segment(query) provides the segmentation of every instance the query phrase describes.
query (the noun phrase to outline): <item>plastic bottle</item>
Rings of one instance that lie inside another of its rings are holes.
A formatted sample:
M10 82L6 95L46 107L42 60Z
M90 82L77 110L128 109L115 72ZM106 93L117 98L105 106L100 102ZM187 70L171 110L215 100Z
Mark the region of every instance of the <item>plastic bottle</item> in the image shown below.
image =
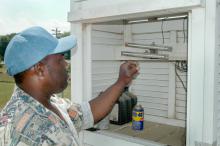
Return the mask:
M129 117L129 121L133 120L132 119L132 111L135 106L137 103L137 96L130 92L128 87L126 87L125 90L124 94L125 94L130 97L131 101L131 116Z
M113 108L110 114L110 123L120 125L125 124L127 121L127 103L125 98L121 95Z
M131 99L127 94L123 93L122 95L126 102L127 106L126 109L127 107L126 119L126 123L130 122L132 118L132 106Z

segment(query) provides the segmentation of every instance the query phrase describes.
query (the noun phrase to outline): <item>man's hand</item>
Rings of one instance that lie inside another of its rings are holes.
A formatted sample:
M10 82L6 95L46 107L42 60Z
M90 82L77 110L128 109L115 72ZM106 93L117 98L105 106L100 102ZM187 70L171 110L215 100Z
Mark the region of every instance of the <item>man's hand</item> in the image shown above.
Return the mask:
M122 85L127 86L132 80L133 79L139 74L139 67L137 62L131 61L127 61L120 66L119 77L117 81L117 83L124 84Z

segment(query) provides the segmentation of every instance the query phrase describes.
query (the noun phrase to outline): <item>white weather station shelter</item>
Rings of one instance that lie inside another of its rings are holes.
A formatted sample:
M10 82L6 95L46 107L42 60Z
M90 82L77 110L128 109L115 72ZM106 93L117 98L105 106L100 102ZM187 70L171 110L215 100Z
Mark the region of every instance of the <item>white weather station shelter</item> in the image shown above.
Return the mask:
M130 85L129 90L138 97L138 103L144 107L145 130L141 132L132 132L128 124L119 126L111 125L109 130L88 131L86 130L80 133L81 143L87 146L145 146L174 145L201 146L220 146L220 0L114 0L71 0L70 12L68 14L68 20L71 24L71 33L76 35L78 39L78 48L75 54L71 56L71 85L72 100L76 102L81 102L85 100L89 100L95 97L113 83L117 78L119 66L124 60L134 60L138 61L141 69L139 75Z

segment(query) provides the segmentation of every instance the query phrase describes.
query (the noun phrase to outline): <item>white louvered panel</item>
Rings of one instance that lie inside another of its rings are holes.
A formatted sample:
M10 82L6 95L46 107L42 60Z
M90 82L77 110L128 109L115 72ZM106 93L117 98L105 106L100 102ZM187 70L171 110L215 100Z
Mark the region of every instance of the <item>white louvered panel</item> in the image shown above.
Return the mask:
M142 104L143 107L147 107L149 109L154 109L159 110L166 111L168 107L166 106L168 105L157 103L151 103L148 101L149 102L139 100L139 103L143 103Z
M98 74L94 72L94 74L92 74L92 81L101 80L107 80L111 79L111 80L116 78L116 74L110 74L112 73L104 74Z
M176 94L185 95L186 95L186 93L184 89L185 88L176 88Z
M94 69L98 68L102 68L106 67L107 69L107 67L114 68L119 67L120 63L121 62L115 61L106 61L102 60L104 61L93 61L92 64L92 68ZM104 62L104 67L103 65Z
M104 45L115 46L119 45L117 46L122 45L122 39L114 39L110 38L96 37L91 38L96 40L96 42L93 42L92 45Z
M186 107L186 101L176 100L176 107Z
M120 25L94 25L92 29L92 57L93 61L92 68L92 93L93 97L97 96L100 92L104 90L108 87L117 79L120 61L111 61L116 59L116 53L119 53L119 49L124 45L123 38L124 32L123 34L124 28ZM168 110L169 88L169 62L153 62L139 61L141 70L139 76L133 82L131 85L131 91L138 96L138 101L144 108L145 112L145 116L152 117L159 117L168 118ZM186 44L184 43L184 39L187 34L183 34L183 20L174 20L176 21L164 22L163 27L163 35L161 28L161 22L151 23L132 24L131 27L132 34L131 35L132 42L137 43L144 43L149 44L153 43L158 44L163 44L164 39L164 45L172 45L176 43L176 49L186 50ZM179 121L185 120L185 114L186 94L182 87L181 83L178 80L176 83L176 118L181 120ZM186 81L186 74L179 74L185 83ZM170 42L175 39L178 42ZM176 37L176 39L170 38L172 37Z
M92 64L92 97L96 97L99 94L106 89L115 82L118 76L118 73L119 67L121 63L118 61L93 61Z
M139 90L143 90L155 92L167 92L168 91L168 87L162 87L159 85L151 86L153 85L145 85L141 84L141 85L136 84L135 87L135 89Z
M151 33L158 32L162 30L162 27L160 26L163 26L163 30L164 32L176 30L181 30L179 31L183 30L183 20L175 20L171 21L164 21L162 25L162 22L157 22L147 23L133 24L132 27L133 33ZM142 28L146 28L146 29L144 29ZM147 29L147 28L151 28L149 29ZM186 30L186 25L185 28Z
M146 40L159 39L163 39L163 37L164 35L164 39L169 39L170 37L170 31L164 32L162 37L162 35L161 31L157 32L143 32L133 33L132 36L133 34L133 39L136 40Z
M154 80L158 81L156 80L163 81L168 81L168 75L162 75L152 74L144 75L146 74L141 74L138 76L140 80Z
M143 44L150 44L163 45L170 46L173 48L171 52L164 51L160 51L157 53L161 54L165 54L169 56L169 60L186 60L187 58L187 24L186 26L187 22L184 18L179 20L167 21L162 23L162 22L147 23L135 24L132 25L132 39L134 43Z
M118 31L120 32L115 31L106 31L106 29L104 30L100 28L99 29L94 27L97 27L97 25L93 27L93 30L92 37L102 38L106 38L113 39L122 40L123 39L121 30Z
M117 48L123 45L123 35L122 30L123 32L123 26L121 25L93 25L92 30L91 36L92 48L92 60L114 60L116 55L115 53Z
M94 50L93 52L92 50L92 60L113 60L115 57L115 51L114 51L117 46L111 45L103 45L105 44L101 45L102 44L98 45L92 45L92 46Z
M177 107L176 108L176 112L181 113L186 113L186 110L184 106L180 107L181 106Z
M186 114L185 113L177 112L176 115L176 119L185 121L186 119Z
M144 90L141 90L135 89L135 94L138 96L143 96L144 97L145 96L154 98L158 98L167 99L168 97L168 93L166 92L161 92L147 91L143 89ZM134 85L133 83L132 87ZM132 90L133 92L133 89Z
M181 95L180 94L176 94L176 99L182 101L186 101L186 95L185 94Z
M152 97L146 96L136 95L138 96L138 100L141 101L148 101L149 103L153 103L157 104L166 105L168 104L167 98L162 98Z
M133 39L135 43L147 44L151 44L153 43L158 44L162 44L163 42L163 37L161 32L156 32L152 33L133 33ZM163 33L164 37L164 42L166 45L170 44L170 32L165 32Z
M150 82L146 82L146 80L142 79L144 80L136 80L135 82L140 85L153 85L151 86L158 85L158 84L162 87L167 87L168 85L168 84L167 80L150 80Z
M181 82L179 78L176 75L176 111L175 109L176 113L176 119L182 120L185 121L186 119L186 91L185 91ZM187 83L186 80L187 82L186 72L180 72L178 69L177 72L179 76L183 82L183 83L186 88Z
M188 36L187 31L180 30L175 32L178 33L176 35L178 36L176 37L177 39L176 38L177 43L184 43L188 41L188 37L187 34Z
M123 25L93 25L93 31L98 31L105 32L109 33L108 32L116 34L122 34L123 30Z
M145 116L150 116L163 117L167 118L168 115L167 110L161 110L148 108L144 106L141 106L144 108L144 112ZM139 103L139 102L137 103L143 105L143 102ZM146 119L144 120L149 120L147 119Z
M99 93L106 90L109 86L110 85L112 84L101 84L99 85L95 85L93 88L93 92L95 93Z
M131 91L138 96L138 103L139 103L144 107L145 115L148 116L154 116L165 117L165 119L168 115L168 87L169 83L168 82L168 63L157 62L151 63L153 62L139 62L140 68L141 68L139 76L134 80L132 85L131 87Z

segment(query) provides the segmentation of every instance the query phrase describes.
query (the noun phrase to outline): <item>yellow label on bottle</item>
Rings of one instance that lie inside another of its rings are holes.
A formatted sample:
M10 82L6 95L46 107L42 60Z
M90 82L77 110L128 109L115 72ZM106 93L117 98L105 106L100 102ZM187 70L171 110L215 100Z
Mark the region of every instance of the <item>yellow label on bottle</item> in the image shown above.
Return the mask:
M132 120L133 119L135 121L143 121L144 120L143 113L144 112L133 112Z

